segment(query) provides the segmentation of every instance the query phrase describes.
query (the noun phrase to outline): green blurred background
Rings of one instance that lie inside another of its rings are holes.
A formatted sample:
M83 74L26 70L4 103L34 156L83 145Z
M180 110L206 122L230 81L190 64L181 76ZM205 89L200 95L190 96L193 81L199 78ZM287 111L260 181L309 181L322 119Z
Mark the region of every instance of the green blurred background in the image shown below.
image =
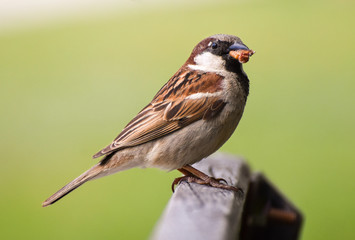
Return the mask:
M114 8L99 14L50 23L37 26L0 32L0 103L1 107L0 130L1 165L0 172L0 239L147 239L171 196L170 184L179 174L175 171L168 173L155 169L134 169L88 183L53 206L42 208L40 203L65 184L97 162L90 157L111 141L127 123L154 95L187 58L195 44L207 36L218 33L238 35L256 53L244 67L251 81L251 91L244 116L236 132L220 151L244 156L255 170L263 171L306 215L301 239L354 239L355 190L354 157L355 115L354 111L355 3L349 0L330 1L209 1L161 3L137 0L127 9Z

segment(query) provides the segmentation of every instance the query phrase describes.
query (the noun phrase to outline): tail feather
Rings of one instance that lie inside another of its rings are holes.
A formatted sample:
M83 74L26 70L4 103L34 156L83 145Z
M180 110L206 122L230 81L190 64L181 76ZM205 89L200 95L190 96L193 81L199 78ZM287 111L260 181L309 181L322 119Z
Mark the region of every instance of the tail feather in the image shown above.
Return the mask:
M102 167L98 164L93 167L87 171L82 174L59 190L42 203L42 207L45 207L54 203L62 198L86 182L98 176L102 171Z

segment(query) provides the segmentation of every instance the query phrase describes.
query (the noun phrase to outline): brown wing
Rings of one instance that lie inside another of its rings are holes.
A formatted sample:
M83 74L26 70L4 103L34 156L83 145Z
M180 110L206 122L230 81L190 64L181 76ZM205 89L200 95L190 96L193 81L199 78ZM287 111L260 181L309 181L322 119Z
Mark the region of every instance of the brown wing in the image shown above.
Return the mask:
M225 104L223 101L216 97L209 97L211 98L193 99L187 99L172 103L164 103L164 109L161 104L158 106L150 105L141 111L134 120L129 123L112 143L108 146L93 156L95 158L105 155L113 151L142 144L156 139L169 134L194 122L203 118L207 115L210 116L216 116L223 108Z
M190 95L197 92L198 88L194 85L202 85L197 80L201 79L201 74L189 74L178 72L159 92L154 98L152 102L147 106L133 119L128 124L110 145L100 151L92 157L95 158L102 156L117 150L142 144L151 141L169 134L182 128L200 119L209 119L217 115L223 108L226 104L218 97L209 97L193 99L187 98L187 91L190 90ZM211 82L215 81L215 92L221 80L221 76L211 74L211 76L205 76L209 80L207 84L202 84L205 89L207 85L211 89ZM205 92L212 91L207 89Z

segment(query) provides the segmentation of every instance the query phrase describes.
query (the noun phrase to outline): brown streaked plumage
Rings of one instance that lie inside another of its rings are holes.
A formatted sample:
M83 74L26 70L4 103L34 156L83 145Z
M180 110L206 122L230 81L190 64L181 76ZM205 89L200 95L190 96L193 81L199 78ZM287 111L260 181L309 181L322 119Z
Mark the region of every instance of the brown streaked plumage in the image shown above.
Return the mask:
M213 105L215 101L221 102L218 97L211 97L203 99L185 99L190 95L197 93L211 93L221 90L220 84L223 77L213 73L205 73L201 74L196 71L190 71L186 68L184 71L180 71L172 77L166 85L156 94L151 103L142 110L123 130L115 139L111 144L93 156L95 158L102 156L116 150L141 144L155 139L171 133L197 120L202 119L206 111L213 111ZM207 78L205 82L199 81L202 76Z
M134 167L156 167L168 170L177 169L186 176L175 180L173 184L183 180L193 181L198 183L231 190L238 189L221 183L216 179L210 177L189 166L216 151L231 135L238 124L243 112L249 89L249 81L242 68L242 62L247 62L254 51L249 50L236 36L218 34L202 40L194 49L186 62L157 93L151 102L132 119L112 143L94 155L94 159L103 155L105 157L96 165L62 188L44 202L42 206L47 206L57 201L64 196L87 181Z

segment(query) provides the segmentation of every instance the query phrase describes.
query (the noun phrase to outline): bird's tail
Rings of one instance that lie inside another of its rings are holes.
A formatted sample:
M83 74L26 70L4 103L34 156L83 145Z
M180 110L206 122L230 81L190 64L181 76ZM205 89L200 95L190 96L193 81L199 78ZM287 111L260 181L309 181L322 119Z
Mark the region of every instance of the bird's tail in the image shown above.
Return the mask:
M59 190L42 203L42 207L45 207L54 203L59 200L66 195L80 186L86 182L95 178L100 177L99 174L102 173L102 166L99 165L101 164L97 164L87 171L82 174Z

